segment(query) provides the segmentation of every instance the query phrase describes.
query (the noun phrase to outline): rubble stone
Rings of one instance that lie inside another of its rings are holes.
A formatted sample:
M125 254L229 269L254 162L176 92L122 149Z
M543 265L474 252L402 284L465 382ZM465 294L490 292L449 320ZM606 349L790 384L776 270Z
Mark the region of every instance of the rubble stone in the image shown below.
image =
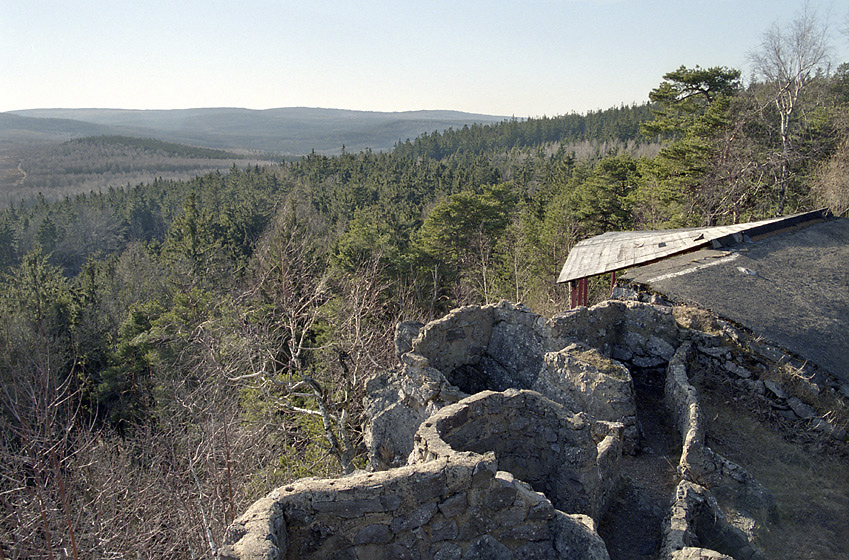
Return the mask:
M787 400L788 396L781 386L773 381L769 380L765 380L764 383L767 390L776 398L783 400Z
M787 399L787 404L799 418L806 419L810 419L816 416L815 410L809 405L803 402L798 397L791 397Z

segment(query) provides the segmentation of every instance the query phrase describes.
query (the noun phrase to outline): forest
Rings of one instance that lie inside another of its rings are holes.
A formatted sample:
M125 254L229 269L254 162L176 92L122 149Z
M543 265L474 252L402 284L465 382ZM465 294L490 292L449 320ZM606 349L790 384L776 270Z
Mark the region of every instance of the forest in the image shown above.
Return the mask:
M176 180L187 180L221 169L226 169L237 161L240 165L257 164L269 164L281 160L282 156L254 153L240 153L173 143L149 138L140 138L116 135L87 136L62 142L44 139L25 141L26 135L10 133L0 136L0 208L5 208L40 193L46 200L53 202L82 193L99 192L111 186L129 186L164 178Z
M365 467L362 439L364 381L374 372L394 366L394 325L401 320L430 320L457 306L510 299L548 316L568 308L568 291L553 282L571 247L582 238L611 230L651 229L735 223L824 207L843 217L849 212L849 64L829 64L825 40L794 41L799 26L769 34L754 58L755 79L744 85L740 70L726 67L680 67L659 78L646 103L594 112L463 127L399 142L392 151L310 155L294 162L241 165L183 180L158 179L50 201L43 196L17 201L0 213L0 432L0 558L206 558L214 556L227 525L252 501L295 477L336 475ZM605 297L601 279L594 297ZM787 49L799 56L775 56Z

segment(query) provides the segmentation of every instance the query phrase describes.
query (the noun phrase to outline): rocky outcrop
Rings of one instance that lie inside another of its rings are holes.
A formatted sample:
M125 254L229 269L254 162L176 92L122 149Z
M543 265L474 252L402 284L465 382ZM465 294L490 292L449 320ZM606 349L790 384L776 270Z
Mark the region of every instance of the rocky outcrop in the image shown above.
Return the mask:
M695 361L708 362L746 390L770 392L800 419L818 417L769 380L762 381L736 352L745 341L729 326L710 334L675 316L671 307L634 302L611 301L544 319L522 306L508 303L459 309L430 324L402 323L395 332L399 367L368 380L366 439L372 471L332 480L305 479L278 489L256 503L231 526L220 557L241 559L314 558L553 558L608 559L607 548L595 529L614 494L624 453L638 452L640 431L635 401L634 370L663 380L663 398L679 434L681 445L677 484L663 529L660 557L669 559L760 558L750 529L775 514L770 493L744 469L712 451L705 441L706 421L688 368ZM734 506L734 521L724 516L723 502Z
M449 383L438 369L431 368L426 358L408 352L401 357L402 368L384 372L366 382L367 403L365 412L370 419L365 431L365 443L368 449L371 467L375 469L384 469L404 465L413 447L413 436L421 423L440 408L458 401L468 395Z
M591 313L583 308L546 320L523 306L502 302L490 306L460 308L420 329L411 342L407 342L412 333L405 327L406 337L396 338L396 347L401 363L400 370L385 372L370 381L366 440L372 465L381 469L404 464L411 450L411 442L418 425L439 408L457 401L459 397L485 390L503 391L510 388L534 390L572 410L586 412L594 421L617 422L624 424L625 452L634 453L639 436L634 401L633 383L628 367L634 361L647 367L667 363L681 339L681 333L669 309L633 302L606 302L595 307Z
M623 436L627 452L634 453L639 439L633 382L629 370L619 362L605 358L598 351L580 343L572 343L557 352L549 352L544 355L542 367L533 384L532 389L572 408L583 412L598 421L617 422L623 425Z

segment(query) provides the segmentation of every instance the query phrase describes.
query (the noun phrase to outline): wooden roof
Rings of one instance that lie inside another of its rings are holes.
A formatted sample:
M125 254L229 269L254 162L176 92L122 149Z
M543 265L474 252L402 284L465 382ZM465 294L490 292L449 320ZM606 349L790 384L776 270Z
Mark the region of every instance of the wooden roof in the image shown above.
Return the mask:
M654 261L666 257L696 249L717 240L739 234L764 233L766 229L780 229L785 226L789 227L807 221L824 217L823 210L796 215L734 225L669 230L608 232L579 242L570 252L557 281L561 283L606 273Z

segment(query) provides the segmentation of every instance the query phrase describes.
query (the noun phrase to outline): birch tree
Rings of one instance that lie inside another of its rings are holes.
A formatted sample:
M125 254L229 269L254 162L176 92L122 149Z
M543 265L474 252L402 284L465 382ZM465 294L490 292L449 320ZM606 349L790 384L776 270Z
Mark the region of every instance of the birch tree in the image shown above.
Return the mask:
M793 123L799 111L802 98L808 84L817 74L828 70L829 56L828 26L806 2L801 13L785 27L775 23L764 33L759 47L749 55L756 77L765 83L766 104L775 106L779 119L779 134L781 146L779 178L777 178L778 196L776 215L783 215L790 173L789 164L793 142L792 131Z

